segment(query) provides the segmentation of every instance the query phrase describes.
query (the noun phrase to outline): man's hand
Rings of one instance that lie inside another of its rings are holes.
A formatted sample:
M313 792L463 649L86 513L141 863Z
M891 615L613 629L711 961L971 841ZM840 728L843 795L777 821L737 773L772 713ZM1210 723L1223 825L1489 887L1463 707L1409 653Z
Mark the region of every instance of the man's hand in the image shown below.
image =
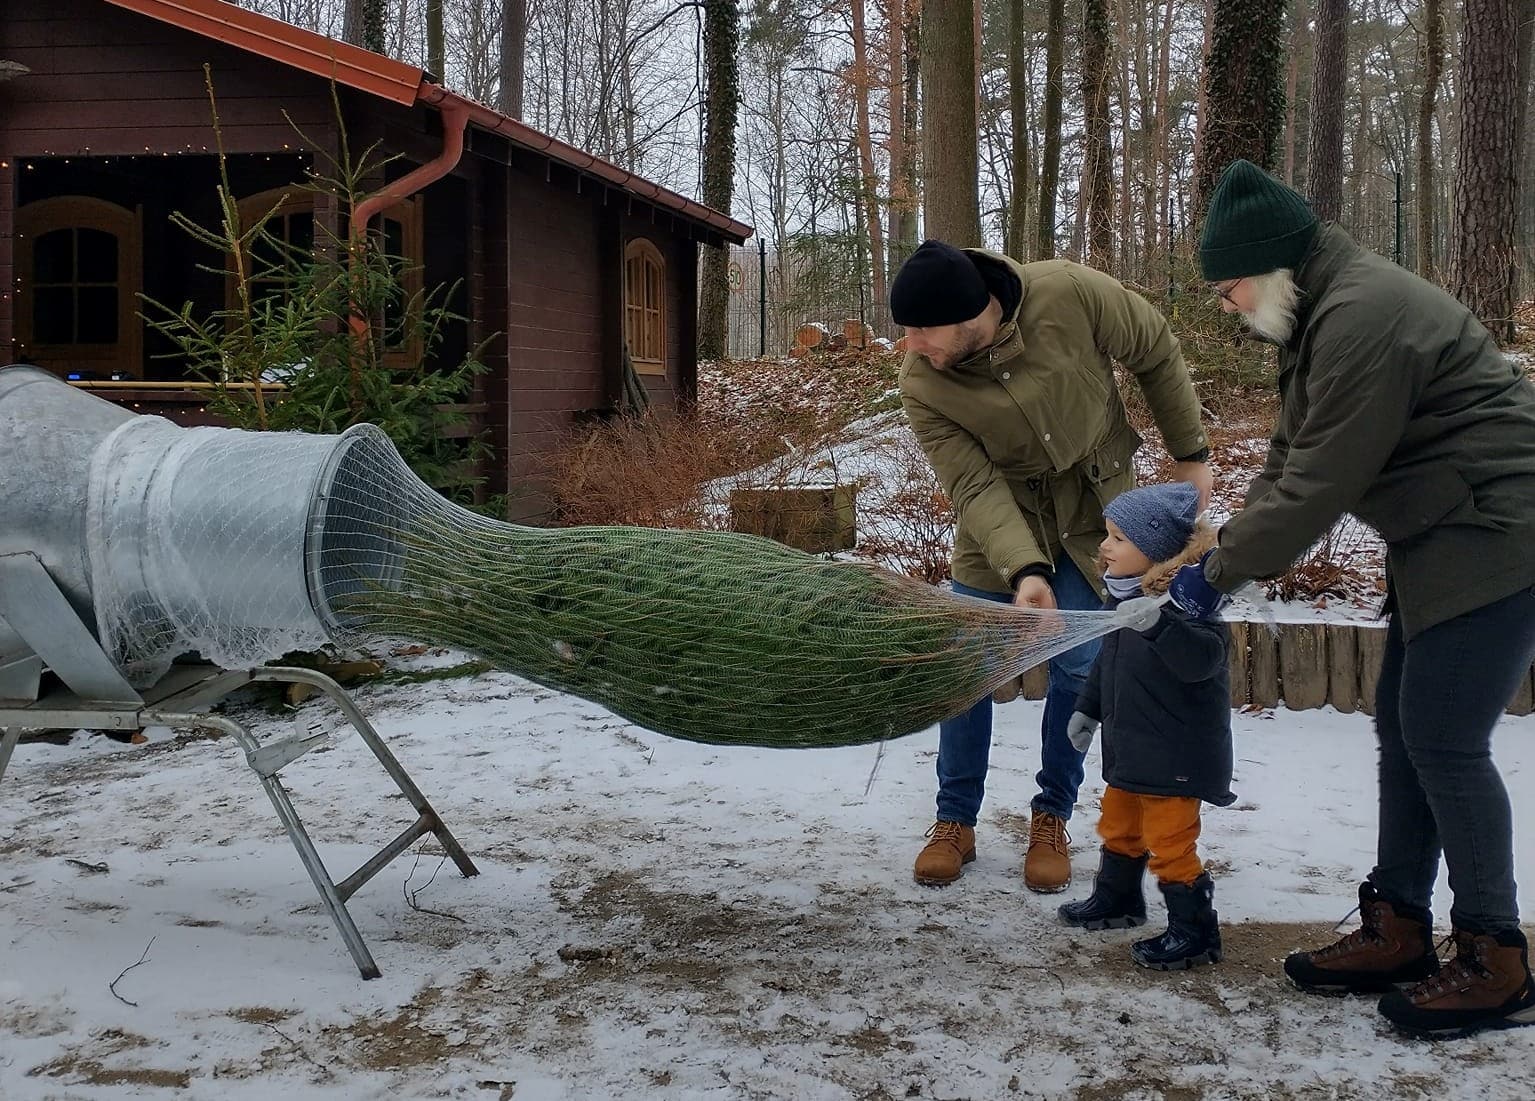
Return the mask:
M1070 717L1067 728L1067 736L1076 750L1081 753L1086 753L1099 726L1099 722L1080 711L1075 711Z
M1213 474L1207 461L1196 462L1174 462L1172 469L1172 479L1188 483L1196 487L1199 493L1199 508L1202 512L1209 504L1213 490Z
M1036 574L1024 577L1018 585L1013 603L1017 606L1044 610L1055 609L1057 606L1053 591L1045 578Z
M1210 555L1214 553L1213 549L1204 554L1197 564L1184 566L1177 571L1169 587L1170 600L1189 617L1200 619L1211 618L1230 602L1230 598L1213 587L1205 578L1204 565Z

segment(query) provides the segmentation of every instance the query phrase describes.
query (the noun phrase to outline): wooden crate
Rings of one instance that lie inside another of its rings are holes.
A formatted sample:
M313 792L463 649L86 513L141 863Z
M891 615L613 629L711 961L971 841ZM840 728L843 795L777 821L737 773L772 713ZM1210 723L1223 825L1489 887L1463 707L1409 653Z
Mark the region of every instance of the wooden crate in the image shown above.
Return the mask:
M853 549L856 544L856 486L848 484L828 485L755 487L735 489L730 494L731 530L770 538L809 553L823 553Z

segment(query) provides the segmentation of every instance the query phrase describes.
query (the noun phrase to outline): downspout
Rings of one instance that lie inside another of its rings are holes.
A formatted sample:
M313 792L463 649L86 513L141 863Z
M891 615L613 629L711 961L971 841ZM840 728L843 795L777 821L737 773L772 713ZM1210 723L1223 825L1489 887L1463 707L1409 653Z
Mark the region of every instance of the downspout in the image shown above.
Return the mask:
M470 116L468 103L450 99L441 105L443 148L437 156L367 197L353 209L350 216L349 247L352 280L349 325L353 340L350 363L351 373L351 401L354 418L360 413L362 400L361 371L372 336L371 322L364 312L361 291L365 255L367 226L371 218L447 175L460 161L464 147L465 130Z

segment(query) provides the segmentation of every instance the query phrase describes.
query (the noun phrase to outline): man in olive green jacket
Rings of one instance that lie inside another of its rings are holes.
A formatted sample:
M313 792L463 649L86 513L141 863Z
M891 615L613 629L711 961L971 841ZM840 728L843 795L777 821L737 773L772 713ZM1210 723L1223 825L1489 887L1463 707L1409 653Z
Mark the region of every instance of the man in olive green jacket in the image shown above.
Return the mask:
M1211 490L1207 443L1189 373L1166 320L1146 301L1103 273L1064 260L1022 264L996 253L926 241L904 265L891 286L892 317L906 328L907 353L899 379L905 413L958 514L952 569L956 592L1038 608L1098 609L1103 591L1096 564L1105 504L1135 484L1132 458L1141 441L1129 424L1112 372L1117 361L1136 377L1181 478L1199 486L1202 507ZM1071 878L1065 830L1083 774L1083 755L1072 746L1065 729L1098 647L1094 642L1052 659L1024 882L1038 892L1063 891ZM974 828L983 797L991 736L992 698L940 725L937 820L915 864L914 878L927 885L951 884L975 855Z
M1250 487L1244 509L1220 530L1218 548L1173 579L1173 598L1186 606L1212 607L1245 580L1279 574L1348 512L1377 529L1387 546L1389 628L1376 699L1380 806L1377 863L1359 891L1364 927L1328 948L1291 955L1284 968L1296 985L1323 993L1381 991L1380 1011L1400 1029L1425 1036L1535 1023L1535 994L1517 910L1509 796L1489 752L1492 731L1535 655L1535 388L1465 307L1440 289L1359 247L1336 225L1319 225L1302 197L1244 160L1225 171L1212 197L1201 243L1201 267L1229 312L1241 312L1256 333L1279 345L1281 412L1264 470ZM1456 957L1442 968L1433 947L1430 901L1441 849L1449 869Z

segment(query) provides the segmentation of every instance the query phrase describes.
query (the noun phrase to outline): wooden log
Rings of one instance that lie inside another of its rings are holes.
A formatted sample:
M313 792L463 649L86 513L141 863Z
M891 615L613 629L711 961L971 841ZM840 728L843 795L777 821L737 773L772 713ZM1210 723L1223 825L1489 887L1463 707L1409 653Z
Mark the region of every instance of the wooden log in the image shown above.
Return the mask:
M1232 707L1239 708L1246 706L1250 702L1248 640L1250 625L1245 622L1232 622L1228 624L1231 640L1229 659L1230 698Z
M1275 708L1280 700L1278 649L1276 636L1266 623L1252 624L1249 631L1249 704L1259 708Z
M1287 623L1281 625L1278 640L1279 673L1282 696L1287 710L1307 710L1321 707L1328 700L1328 670L1326 625L1319 623Z
M814 348L821 344L827 337L827 331L823 325L811 322L800 325L796 330L794 336L795 345L804 348Z
M873 330L858 318L852 318L843 320L843 335L847 347L867 347L873 336Z
M1528 671L1520 683L1507 709L1509 714L1517 716L1525 716L1535 711L1535 669Z
M1341 713L1354 713L1359 707L1359 675L1358 671L1357 630L1354 626L1346 624L1328 624L1327 628L1328 690L1327 702Z
M852 549L856 544L856 486L851 484L758 487L733 489L730 495L731 531L765 536L812 554Z
M1383 627L1361 626L1356 629L1356 643L1358 662L1360 710L1369 715L1375 715L1375 698L1385 649L1387 630Z
M1048 664L1042 663L1025 671L1022 680L1022 697L1028 700L1040 700L1046 697L1049 685Z

